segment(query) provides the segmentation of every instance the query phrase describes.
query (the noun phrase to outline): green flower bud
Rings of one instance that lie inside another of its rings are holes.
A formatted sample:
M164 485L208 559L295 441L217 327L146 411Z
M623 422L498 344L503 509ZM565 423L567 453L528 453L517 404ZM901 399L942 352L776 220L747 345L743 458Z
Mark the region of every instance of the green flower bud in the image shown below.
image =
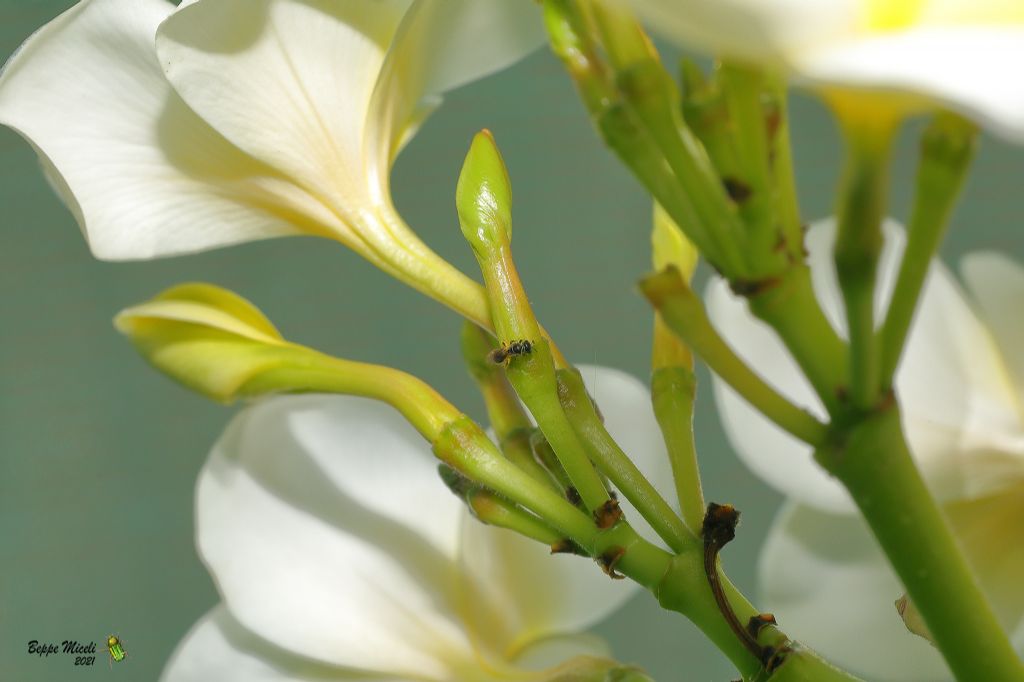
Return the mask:
M460 174L456 191L456 204L463 234L477 253L494 247L495 242L508 243L511 239L511 186L507 170L490 130L484 129L474 137ZM504 234L497 234L498 229Z

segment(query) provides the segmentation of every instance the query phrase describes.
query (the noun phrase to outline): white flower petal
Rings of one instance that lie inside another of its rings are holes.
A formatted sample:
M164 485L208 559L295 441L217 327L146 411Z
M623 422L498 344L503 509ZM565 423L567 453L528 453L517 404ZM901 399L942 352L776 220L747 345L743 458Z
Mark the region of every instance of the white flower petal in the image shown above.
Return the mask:
M408 135L408 125L423 119L415 113L437 104L442 93L510 65L544 43L546 38L539 8L533 3L516 0L417 0L403 19L384 65L373 108L376 115L367 123L376 131L370 135L370 145L375 139L380 149L368 159L381 177L385 177L388 169L386 165L398 150L399 145Z
M988 331L977 318L960 287L944 265L935 261L927 281L896 378L897 391L903 407L904 428L916 459L934 494L943 500L975 496L1007 485L1007 471L1022 470L1018 452L1023 446L1019 417L1014 404L1013 392L997 349Z
M783 508L769 533L759 566L762 606L774 614L787 634L813 648L837 665L879 682L935 682L952 679L936 649L906 629L893 604L904 591L862 520L854 515L831 515L791 503Z
M196 622L176 648L162 673L161 682L308 682L331 680L354 682L409 682L409 679L393 678L347 670L301 658L274 646L248 631L234 619L223 605L218 605Z
M789 52L808 45L827 41L847 34L858 21L860 11L856 0L780 0L768 3L758 0L630 0L639 13L656 30L687 45L716 54L725 54L757 62L782 63Z
M987 327L991 333L1015 385L1017 407L1024 405L1024 319L1021 315L1022 302L1024 298L1024 269L1005 255L993 252L978 252L967 255L962 261L961 270L966 284Z
M932 266L895 381L903 409L904 427L916 458L934 493L944 500L972 495L1003 485L1006 465L1015 466L1011 459L998 466L980 466L980 458L995 464L1005 459L999 454L1020 430L1015 413L1008 407L1006 379L990 337L973 313L954 278L938 260ZM826 511L851 511L852 505L847 493L812 460L809 448L770 423L717 378L714 383L716 400L731 443L745 463L770 484L801 502ZM708 312L720 331L741 357L790 400L823 417L823 408L772 331L747 312L745 302L731 294L724 282L714 281L707 294ZM845 319L831 255L835 237L834 221L821 221L809 230L806 241L815 292L829 321L845 336ZM884 225L886 241L880 260L875 305L876 318L880 323L891 296L905 240L901 227L889 220Z
M193 110L239 148L288 176L350 225L359 222L354 212L371 205L363 146L370 104L386 51L409 1L387 0L339 3L332 0L201 0L177 11L159 26L156 47L167 78Z
M1018 3L999 0L972 2L961 1L898 2L843 0L783 0L777 3L760 0L630 0L651 26L684 44L719 55L785 68L810 86L837 86L876 91L897 91L965 113L1017 141L1024 141L1024 86L1017 74L1024 57L1024 16Z
M519 651L548 636L579 631L597 624L619 608L638 591L638 585L628 580L612 582L593 561L573 555L551 554L548 547L506 530L492 528L471 520L464 526L462 541L463 563L468 574L476 577L493 608L468 610L477 621L475 632L485 633L492 646L507 658L515 658ZM589 390L601 409L608 431L648 478L659 487L666 500L674 500L670 465L650 401L649 391L634 377L617 369L580 365L580 370ZM657 535L620 493L620 500L628 520L641 532L654 539ZM495 613L502 613L501 622L488 623L481 620ZM566 639L569 648L587 644L587 640ZM584 649L573 653L589 653Z
M925 26L904 30L859 37L801 54L795 58L794 70L801 76L813 82L880 90L891 90L912 93L946 105L1018 142L1024 141L1024 84L1018 75L1024 60L1024 25L964 26Z
M107 259L135 259L183 253L245 241L318 229L293 220L296 206L310 201L271 169L240 152L196 116L171 89L164 77L152 45L158 24L175 8L163 0L85 0L44 26L11 58L0 77L0 121L24 135L39 152L46 173L76 216L96 257Z
M481 589L474 602L464 604L463 613L475 637L479 649L491 651L503 658L514 661L534 645L550 637L583 630L603 620L637 593L638 586L630 580L612 581L593 560L573 555L550 553L549 547L508 530L488 526L468 517L463 527L462 546L464 570ZM566 638L558 649L563 660L556 661L549 655L533 659L532 663L557 664L574 655L595 654L593 639Z
M380 403L353 397L304 396L272 399L245 410L235 418L213 450L201 474L197 494L197 536L199 548L232 615L254 633L287 650L319 661L398 675L447 679L458 676L457 667L469 662L478 667L456 614L458 584L456 545L463 505L444 488L436 473L436 463L417 433L396 413Z

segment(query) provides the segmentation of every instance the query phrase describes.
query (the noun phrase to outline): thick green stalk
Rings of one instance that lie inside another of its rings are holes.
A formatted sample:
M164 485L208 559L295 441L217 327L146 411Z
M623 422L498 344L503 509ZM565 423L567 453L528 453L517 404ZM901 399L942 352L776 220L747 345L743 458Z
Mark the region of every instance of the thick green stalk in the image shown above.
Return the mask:
M609 434L597 413L578 370L564 369L557 372L560 399L566 415L581 440L586 443L592 460L597 467L630 502L673 551L677 552L696 541L696 537L686 526L666 501Z
M696 377L692 370L683 366L664 366L653 370L651 382L652 404L666 445L683 520L690 530L696 532L701 526L705 511L705 507L693 433L693 408L696 386Z
M922 136L920 158L914 202L908 229L908 240L903 254L898 277L880 336L881 358L881 385L883 390L890 388L932 258L939 246L974 153L977 130L973 124L952 114L938 114Z
M840 188L837 212L838 226L834 255L837 278L844 299L849 338L849 398L854 407L863 410L872 408L881 395L880 353L876 339L873 307L878 261L883 242L881 227L887 203L888 165L895 123L878 125L874 121L857 116L846 120L847 162Z
M795 406L770 386L747 366L733 351L711 323L700 299L689 287L673 267L642 280L640 286L643 293L662 316L665 321L712 370L753 406L786 431L812 445L824 442L826 428L809 413Z
M673 557L663 578L652 590L663 608L681 613L694 623L732 662L745 680L761 682L770 679L776 682L787 680L810 682L849 682L858 678L832 666L804 647L798 647L784 657L783 661L770 676L761 663L736 636L721 612L708 583L701 549ZM740 622L745 623L759 613L719 569L719 580L730 605ZM764 628L758 640L759 644L767 646L784 646L788 640L782 631L774 627Z
M773 328L789 350L830 414L836 415L840 408L840 397L845 388L847 380L846 347L822 312L814 292L808 267L795 264L780 276L751 291L744 291L752 313Z
M814 453L819 463L846 486L924 619L937 645L958 680L991 682L1018 682L1024 679L1024 664L1015 652L964 559L944 517L925 485L914 463L901 428L899 410L893 405L836 434L837 440Z

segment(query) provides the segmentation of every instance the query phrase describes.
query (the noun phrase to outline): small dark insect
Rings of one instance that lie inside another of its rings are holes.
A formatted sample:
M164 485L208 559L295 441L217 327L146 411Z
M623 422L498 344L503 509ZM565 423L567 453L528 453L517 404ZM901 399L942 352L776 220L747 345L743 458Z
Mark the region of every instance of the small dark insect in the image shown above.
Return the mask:
M489 360L496 364L505 364L511 357L516 356L526 355L532 352L533 348L532 342L528 340L523 339L521 340L514 340L491 351L488 356Z

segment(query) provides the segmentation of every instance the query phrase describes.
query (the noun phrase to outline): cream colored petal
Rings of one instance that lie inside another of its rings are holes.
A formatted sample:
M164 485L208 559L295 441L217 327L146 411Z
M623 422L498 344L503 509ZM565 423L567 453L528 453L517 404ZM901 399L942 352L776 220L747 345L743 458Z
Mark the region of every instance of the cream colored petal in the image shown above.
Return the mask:
M986 125L1001 134L1017 142L1024 141L1024 81L1018 76L1024 61L1024 25L978 26L918 26L908 30L861 36L803 52L794 58L795 73L815 83L832 84L877 90L890 90L910 93L944 105Z
M95 255L106 260L137 259L185 253L255 239L323 230L321 223L297 212L310 201L276 172L236 149L192 112L170 88L161 71L152 42L158 25L175 8L163 0L85 0L37 31L9 61L0 77L0 121L24 135L38 151L48 176L76 216Z
M455 551L464 506L444 488L436 473L436 462L418 434L391 408L369 400L338 396L304 396L270 399L239 413L221 438L200 475L197 493L197 545L232 616L254 634L296 655L339 666L349 666L396 676L443 680L460 679L461 670L479 668L456 608L461 588Z
M947 505L944 509L963 548L1002 624L1014 638L1018 652L1024 655L1024 466L1019 472L1016 484L994 493L976 499L959 501Z
M831 515L789 502L781 511L769 534L759 562L760 607L775 614L781 627L790 636L813 648L830 661L875 682L939 682L952 679L939 654L928 642L907 631L892 602L904 591L862 520L854 515Z
M408 4L407 0L384 0L341 3L331 0L200 0L177 11L160 26L155 44L166 76L191 108L236 146L280 172L315 197L346 224L359 224L358 211L370 207L373 192L369 186L363 147L371 98L389 44Z

